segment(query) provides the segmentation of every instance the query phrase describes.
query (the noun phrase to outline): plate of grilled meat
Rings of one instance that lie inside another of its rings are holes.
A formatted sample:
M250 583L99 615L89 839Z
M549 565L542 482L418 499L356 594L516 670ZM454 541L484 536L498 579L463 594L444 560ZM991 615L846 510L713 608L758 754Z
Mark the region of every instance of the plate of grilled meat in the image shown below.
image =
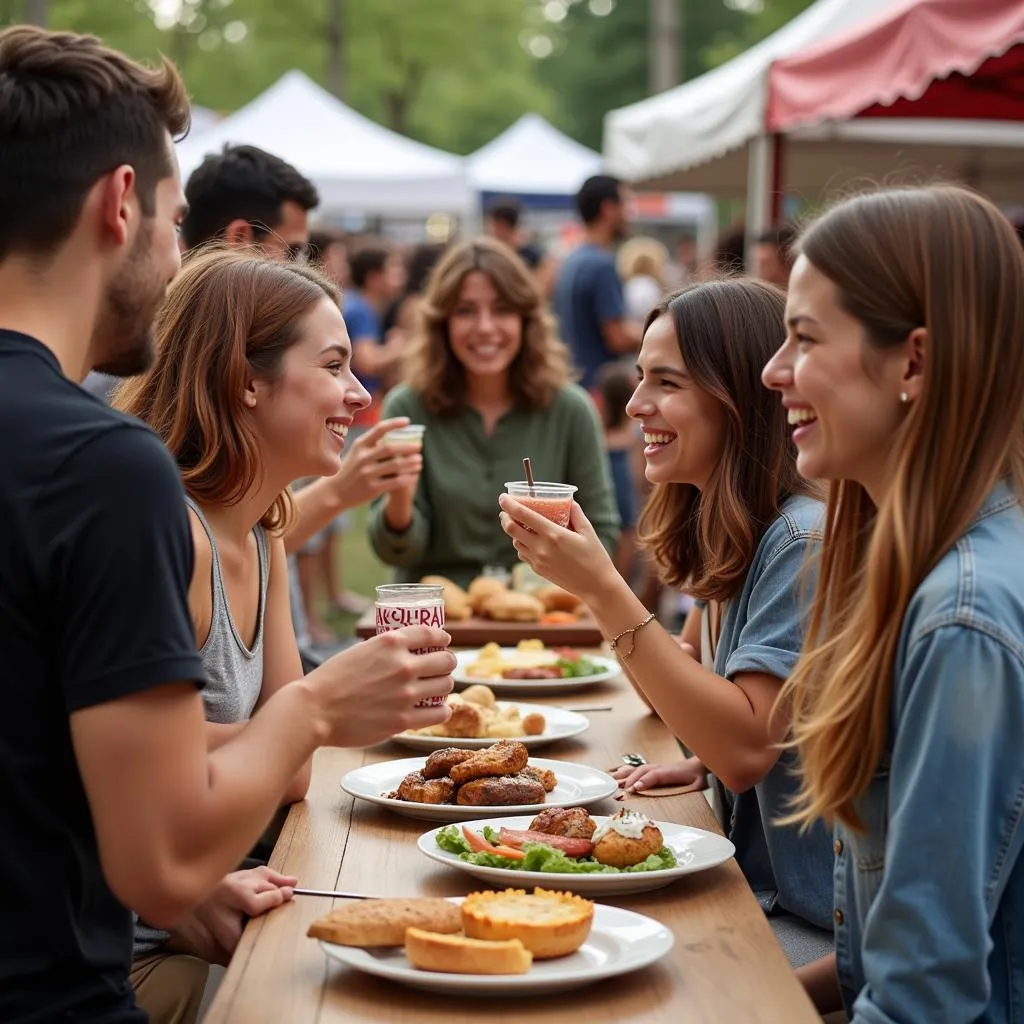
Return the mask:
M399 759L365 766L346 773L341 782L343 790L354 797L388 808L409 817L431 821L454 822L490 816L533 813L541 805L549 807L589 806L617 793L618 782L605 772L584 765L530 757L525 745L515 740L503 740L481 750L447 748L433 752L426 758Z

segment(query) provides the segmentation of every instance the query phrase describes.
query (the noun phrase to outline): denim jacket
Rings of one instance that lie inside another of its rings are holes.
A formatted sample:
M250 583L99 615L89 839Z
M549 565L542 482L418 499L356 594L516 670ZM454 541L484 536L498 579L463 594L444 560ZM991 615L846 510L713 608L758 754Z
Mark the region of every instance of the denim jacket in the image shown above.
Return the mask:
M867 829L863 834L836 828L835 935L838 975L848 1011L854 1024L1008 1022L1024 1021L1024 828L1024 512L1010 487L1001 482L987 498L978 517L923 581L911 599L902 625L894 666L888 751L857 807Z
M715 658L715 673L730 679L747 672L765 673L785 680L793 670L801 651L813 581L808 578L808 557L820 543L824 508L819 501L802 496L789 499L762 536L740 594L724 603ZM797 781L793 773L795 754L786 750L762 781L748 791L734 796L730 836L737 849L736 860L766 912L787 911L823 929L832 929L832 838L823 824L817 823L803 836L794 827L779 827L773 822L787 810L788 799L796 793Z

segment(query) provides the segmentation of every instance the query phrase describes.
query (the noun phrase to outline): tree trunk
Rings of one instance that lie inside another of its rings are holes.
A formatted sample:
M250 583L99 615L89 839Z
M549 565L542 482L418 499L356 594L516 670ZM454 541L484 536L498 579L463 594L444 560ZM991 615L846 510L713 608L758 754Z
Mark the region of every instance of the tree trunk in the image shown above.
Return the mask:
M650 0L648 53L649 81L649 93L656 94L671 88L680 81L682 13L682 0Z
M26 0L25 9L25 19L27 23L39 26L46 27L48 23L49 5L49 0Z
M326 76L328 89L338 98L342 100L346 98L345 55L345 0L326 0L327 8L326 26L327 56Z

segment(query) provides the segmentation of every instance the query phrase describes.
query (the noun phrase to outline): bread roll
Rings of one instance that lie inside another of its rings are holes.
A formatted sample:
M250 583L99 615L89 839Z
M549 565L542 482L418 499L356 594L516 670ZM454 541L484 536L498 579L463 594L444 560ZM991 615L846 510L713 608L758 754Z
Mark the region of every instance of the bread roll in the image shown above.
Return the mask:
M446 577L434 575L422 577L421 583L427 585L442 586L444 591L443 595L446 620L459 621L469 618L472 613L468 595L462 588Z
M556 611L575 612L580 608L581 602L576 596L561 588L552 585L537 588L532 595L542 602L545 611L550 612Z
M483 605L487 599L497 594L509 591L505 583L496 578L488 577L477 577L469 584L468 593L469 603L474 613L478 615L482 614Z
M405 952L408 959L417 968L430 971L448 973L502 975L528 973L532 964L532 955L519 940L499 941L495 942L468 938L462 935L444 935L409 927L406 932Z
M413 927L440 933L454 933L461 930L461 916L459 906L442 898L373 899L350 903L311 923L306 935L340 945L359 947L395 947L404 945L406 929Z
M509 591L491 595L483 603L481 609L483 615L497 621L538 622L544 611L544 606L540 601L530 595Z

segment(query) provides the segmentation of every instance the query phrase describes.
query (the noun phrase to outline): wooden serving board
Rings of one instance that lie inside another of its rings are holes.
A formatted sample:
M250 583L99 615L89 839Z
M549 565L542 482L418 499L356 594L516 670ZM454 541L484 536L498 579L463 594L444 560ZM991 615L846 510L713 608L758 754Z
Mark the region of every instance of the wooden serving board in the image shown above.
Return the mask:
M495 642L502 646L512 646L524 639L540 639L548 646L597 647L603 643L603 638L594 620L588 617L574 623L554 624L497 621L473 616L464 620L452 620L446 623L445 629L451 634L453 646L466 647L479 647L490 642ZM372 609L360 619L356 626L356 635L363 640L376 634L374 613Z

